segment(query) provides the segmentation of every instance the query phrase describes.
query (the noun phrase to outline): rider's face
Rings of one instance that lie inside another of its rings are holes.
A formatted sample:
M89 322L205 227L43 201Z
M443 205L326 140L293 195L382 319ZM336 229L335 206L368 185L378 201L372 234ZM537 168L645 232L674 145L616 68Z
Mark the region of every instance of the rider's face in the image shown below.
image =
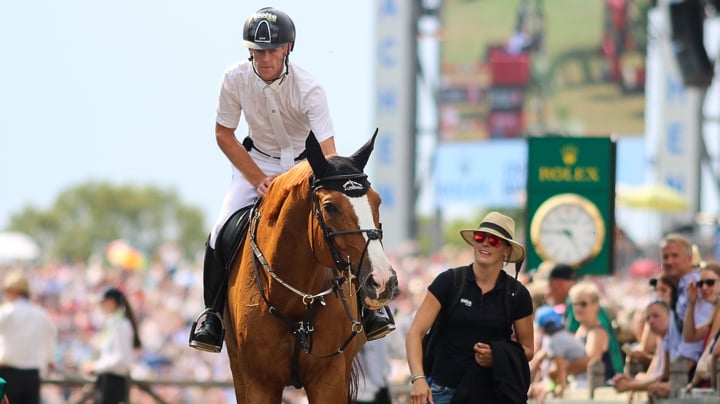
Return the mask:
M250 50L257 73L264 81L269 82L275 80L283 73L285 68L284 61L285 56L288 54L289 45L285 44L277 48L264 50L252 49Z

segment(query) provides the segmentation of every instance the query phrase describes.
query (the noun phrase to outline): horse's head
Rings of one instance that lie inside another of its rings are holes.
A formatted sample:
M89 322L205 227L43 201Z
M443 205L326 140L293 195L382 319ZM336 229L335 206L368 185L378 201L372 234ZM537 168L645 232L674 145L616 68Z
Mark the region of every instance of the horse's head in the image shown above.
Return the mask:
M377 133L377 129L371 139L350 157L333 156L325 157L315 137L311 132L306 141L307 158L313 172L312 180L314 213L317 217L320 235L316 234L309 237L324 237L324 243L315 243L316 249L320 245L325 246L318 249L323 254L316 254L320 260L326 260L325 265L333 266L342 271L351 271L358 281L358 292L364 305L371 309L379 309L398 294L398 282L396 273L392 267L382 245L382 233L379 216L379 210L381 199L378 193L373 190L363 170L373 149Z

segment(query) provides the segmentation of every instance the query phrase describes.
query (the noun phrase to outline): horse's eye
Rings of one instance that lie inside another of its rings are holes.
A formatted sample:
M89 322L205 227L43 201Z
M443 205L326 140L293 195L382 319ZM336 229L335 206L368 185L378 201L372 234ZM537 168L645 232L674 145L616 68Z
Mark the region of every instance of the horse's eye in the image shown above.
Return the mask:
M324 204L323 202L323 209L327 215L335 215L339 212L337 208L333 203L329 202L325 202Z

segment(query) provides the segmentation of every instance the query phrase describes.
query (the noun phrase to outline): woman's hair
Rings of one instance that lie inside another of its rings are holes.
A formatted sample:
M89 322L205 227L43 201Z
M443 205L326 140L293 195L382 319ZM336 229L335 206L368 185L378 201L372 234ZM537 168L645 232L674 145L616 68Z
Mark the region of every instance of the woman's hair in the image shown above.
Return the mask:
M571 300L576 300L576 298L582 296L586 296L592 298L595 302L599 302L600 297L600 293L598 288L593 282L587 281L581 281L571 287L568 293Z
M716 261L706 261L704 266L703 266L702 270L708 270L714 272L719 278L720 276L720 262Z
M103 300L109 299L114 301L119 309L122 309L126 318L130 321L133 331L133 347L137 349L142 346L139 336L137 323L131 307L124 293L116 288L109 288L103 295Z
M670 305L665 300L658 298L651 300L646 306L645 310L654 305L658 305L662 307L666 312L670 312Z
M671 299L669 303L670 307L675 307L678 299L679 293L678 289L679 287L679 277L675 275L662 274L658 279L658 282L663 283L671 289Z

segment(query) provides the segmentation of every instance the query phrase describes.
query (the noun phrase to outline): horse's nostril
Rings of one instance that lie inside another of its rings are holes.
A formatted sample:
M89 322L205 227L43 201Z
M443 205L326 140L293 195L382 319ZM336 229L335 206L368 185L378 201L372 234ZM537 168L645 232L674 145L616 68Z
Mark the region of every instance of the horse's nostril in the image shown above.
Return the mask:
M399 284L399 282L397 276L393 276L389 282L390 286L390 288L394 289L398 288Z
M366 282L366 283L368 287L373 288L377 288L381 285L379 283L375 281L373 276L369 276Z

